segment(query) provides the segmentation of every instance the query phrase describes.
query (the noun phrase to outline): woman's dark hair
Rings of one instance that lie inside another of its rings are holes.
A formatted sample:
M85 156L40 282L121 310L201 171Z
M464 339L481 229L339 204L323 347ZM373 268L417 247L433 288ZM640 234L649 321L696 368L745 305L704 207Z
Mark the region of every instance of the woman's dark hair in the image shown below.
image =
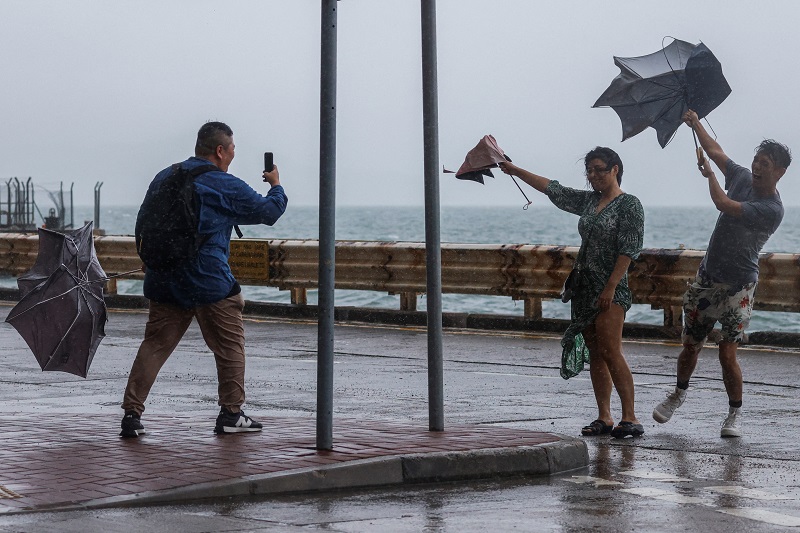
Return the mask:
M584 165L588 168L590 162L595 159L599 159L605 163L607 169L611 169L614 165L618 166L617 181L619 186L621 185L623 170L623 164L619 155L612 149L599 146L588 152L584 158Z

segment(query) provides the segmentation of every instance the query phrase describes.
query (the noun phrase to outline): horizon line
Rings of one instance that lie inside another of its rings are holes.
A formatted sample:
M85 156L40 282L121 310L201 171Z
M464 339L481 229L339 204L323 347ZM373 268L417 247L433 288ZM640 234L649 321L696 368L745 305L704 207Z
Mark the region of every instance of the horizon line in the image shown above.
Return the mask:
M336 208L424 208L424 204L338 204ZM440 204L440 207L455 208L513 208L522 209L519 204ZM642 204L645 209L649 207L662 208L703 208L716 209L714 205L694 204ZM106 208L122 207L127 208L139 207L142 204L114 203L105 204ZM314 207L319 207L319 204L305 203L300 204L292 204L292 207L299 207L303 208ZM538 204L534 201L529 208L546 206L547 207L556 207L549 203ZM93 204L75 204L73 208L94 208ZM800 207L800 204L791 204L783 203L784 207L793 208Z

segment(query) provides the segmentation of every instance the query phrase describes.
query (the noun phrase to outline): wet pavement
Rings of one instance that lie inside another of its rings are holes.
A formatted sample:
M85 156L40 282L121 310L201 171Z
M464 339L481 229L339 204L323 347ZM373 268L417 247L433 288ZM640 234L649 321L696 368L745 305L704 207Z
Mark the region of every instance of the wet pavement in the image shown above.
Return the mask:
M257 397L268 391L274 371L270 366L276 343L250 342L247 386L252 392L247 411L266 426L262 433L218 436L211 432L218 409L212 395L216 388L213 360L194 329L165 367L143 418L148 433L138 439L120 439L118 401L145 318L144 313L112 313L107 332L87 380L59 372L41 373L14 330L6 324L0 332L6 365L0 372L0 396L12 414L0 414L0 514L50 509L91 508L260 494L271 494L481 478L521 474L548 475L587 466L586 444L578 438L527 429L495 428L472 424L450 424L444 432L428 432L426 423L389 419L362 413L335 418L333 451L316 450L314 407L284 410L260 409ZM275 325L249 319L248 328L256 339L264 329L273 330ZM283 324L281 338L290 338L297 327L307 331L308 325ZM299 359L289 356L288 364L308 368L306 356ZM289 377L300 369L284 369Z
M449 428L446 432L431 432L416 426L394 422L361 420L339 420L334 436L337 443L332 451L316 451L314 444L315 421L290 417L263 417L269 431L259 434L216 436L205 430L214 420L208 417L161 416L148 427L148 434L137 439L121 439L108 429L114 428L114 417L90 417L74 414L36 415L37 425L31 428L30 417L0 416L0 424L4 429L0 474L2 495L0 512L31 511L51 509L93 508L201 499L415 483L446 479L478 479L503 474L548 475L586 465L585 448L581 442L570 443L557 435L526 430L469 426ZM43 438L42 431L49 431L55 438ZM59 427L70 428L59 436Z
M313 448L314 436L316 323L248 318L248 413L265 423L264 433L219 438L210 434L216 412L214 363L194 326L158 378L143 418L149 436L136 443L117 438L122 388L144 328L145 315L137 312L114 312L87 380L57 373L42 373L17 333L5 323L0 330L0 396L4 404L0 508L34 495L30 488L45 486L35 514L0 515L1 531L37 531L45 521L53 531L110 531L109 524L132 523L157 531L295 530L313 528L337 531L481 530L496 524L500 529L582 531L614 524L612 530L674 531L711 523L710 531L757 531L800 527L800 453L796 444L800 417L799 385L800 358L795 350L743 347L740 360L745 378L745 436L741 439L719 439L719 426L728 408L714 349L704 351L686 403L668 424L658 425L649 417L653 407L673 384L678 347L673 344L629 341L624 346L637 384L637 410L647 435L634 441L587 439L590 464L586 469L549 476L400 487L291 496L217 498L199 505L46 513L47 496L60 492L71 501L103 500L112 505L131 503L112 491L121 485L146 493L154 488L141 478L146 471L167 489L209 483L208 476L227 475L236 480L253 474L247 465L273 466L277 456L288 455L308 477L320 463L301 463L320 456ZM480 438L489 439L480 449L503 445L510 438L573 435L595 415L588 374L564 382L558 375L558 339L552 336L447 330L445 336L445 433L462 437L461 450L473 449ZM372 461L383 454L387 443L407 454L447 452L430 444L437 438L427 431L426 335L423 329L341 324L336 329L334 444L343 461ZM74 495L82 489L80 479L55 484L52 472L69 463L108 474L106 494ZM176 453L180 462L194 465L191 477L175 476ZM362 445L343 449L360 437ZM46 456L53 457L45 467L39 462Z

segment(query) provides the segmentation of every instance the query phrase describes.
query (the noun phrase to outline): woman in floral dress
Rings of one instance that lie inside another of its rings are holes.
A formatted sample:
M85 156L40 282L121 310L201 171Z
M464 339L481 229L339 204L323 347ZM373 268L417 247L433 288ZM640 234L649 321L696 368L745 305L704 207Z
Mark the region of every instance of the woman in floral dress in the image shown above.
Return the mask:
M571 308L571 321L562 340L563 349L561 375L566 379L579 373L586 361L590 364L590 375L598 408L598 418L582 429L583 436L607 434L620 438L641 436L645 431L634 413L634 379L622 352L622 331L625 315L631 304L631 294L627 280L627 269L643 248L644 214L640 201L634 196L626 193L620 188L624 166L618 154L609 148L597 147L584 157L587 178L592 191L572 189L509 163L499 164L505 173L518 177L537 190L546 194L554 205L563 210L580 216L578 227L581 238L581 248L575 266L580 270ZM622 406L621 421L615 427L610 408L612 388L616 388Z

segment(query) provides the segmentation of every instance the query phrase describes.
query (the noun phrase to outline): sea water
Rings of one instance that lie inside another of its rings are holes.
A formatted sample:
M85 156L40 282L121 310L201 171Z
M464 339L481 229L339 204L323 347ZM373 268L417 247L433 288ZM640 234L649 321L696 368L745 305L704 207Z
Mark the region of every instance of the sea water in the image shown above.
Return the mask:
M577 230L578 217L559 210L548 203L541 203L524 210L519 207L441 207L441 242L485 244L540 244L578 246L581 242ZM336 238L340 240L365 240L425 242L424 207L359 207L343 206L336 209ZM718 213L713 207L646 207L644 248L683 249L705 250ZM318 213L316 206L290 206L283 217L273 226L242 226L244 236L250 238L289 239L318 239ZM443 294L442 301L443 312L488 313L522 316L524 306L509 297ZM764 252L800 253L800 210L789 207L781 226L764 247ZM133 235L138 207L124 206L102 207L99 220L100 226L109 235ZM399 309L399 297L372 291L337 290L335 295L336 305ZM800 313L757 312L753 316L749 331L775 331L800 332ZM289 293L272 287L242 287L245 298L251 300L289 303ZM664 312L650 309L650 305L634 305L625 319L630 322L649 324L662 324ZM569 318L569 305L557 301L544 301L543 316L554 318ZM93 207L75 207L74 219L76 228L93 218ZM118 289L121 294L141 294L141 282L119 281ZM308 290L309 303L316 303L316 291ZM422 294L417 307L424 311L426 301ZM3 286L14 282L6 277Z

